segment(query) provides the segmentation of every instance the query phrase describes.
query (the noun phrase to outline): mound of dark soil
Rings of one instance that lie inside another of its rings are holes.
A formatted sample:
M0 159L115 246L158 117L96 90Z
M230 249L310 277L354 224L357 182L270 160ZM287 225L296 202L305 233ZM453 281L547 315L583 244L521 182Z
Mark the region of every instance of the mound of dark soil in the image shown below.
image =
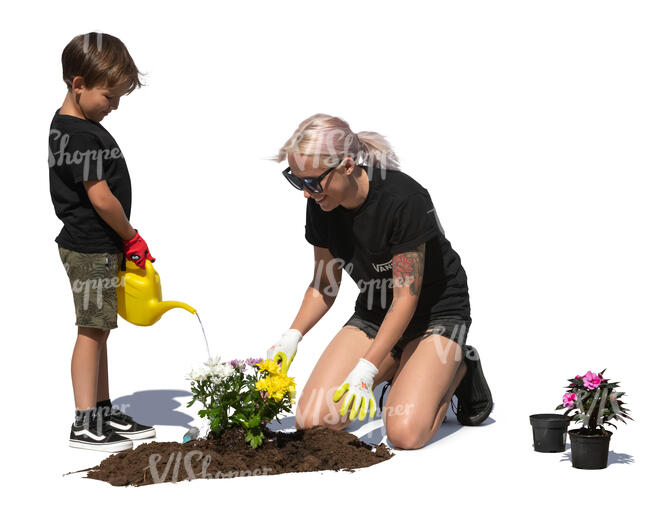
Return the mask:
M389 459L394 456L383 443L374 448L350 433L319 426L290 433L274 432L266 429L264 443L254 450L244 441L245 433L242 429L227 429L218 437L193 441L183 444L176 442L153 442L142 444L135 449L113 454L98 465L88 470L87 478L105 481L117 486L133 485L138 486L162 482L175 482L200 478L231 478L241 476L269 475L291 472L302 472L326 470L342 470L353 471L357 468L367 467Z

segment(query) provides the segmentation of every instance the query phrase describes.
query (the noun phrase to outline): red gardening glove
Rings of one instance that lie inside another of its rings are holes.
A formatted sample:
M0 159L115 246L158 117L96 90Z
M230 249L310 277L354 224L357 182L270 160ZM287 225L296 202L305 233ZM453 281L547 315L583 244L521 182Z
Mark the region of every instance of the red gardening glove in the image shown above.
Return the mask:
M149 252L148 246L136 229L136 235L129 240L123 240L124 248L124 252L126 259L131 261L138 265L140 268L145 269L145 260L149 259L152 263L156 261Z

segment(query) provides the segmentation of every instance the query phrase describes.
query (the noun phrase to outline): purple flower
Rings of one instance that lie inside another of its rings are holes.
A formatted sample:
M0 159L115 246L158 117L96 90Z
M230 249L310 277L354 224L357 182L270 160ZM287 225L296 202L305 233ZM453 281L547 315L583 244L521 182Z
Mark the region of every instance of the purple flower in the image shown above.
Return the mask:
M263 358L252 358L252 357L245 360L245 363L250 366L254 366L254 365L263 361Z
M232 367L235 368L242 368L245 366L245 362L240 360L234 359L229 362Z
M602 377L600 377L596 374L590 371L588 371L585 375L583 379L584 387L590 390L597 388L600 384L602 380Z
M570 409L574 407L575 401L577 397L575 393L568 392L563 395L563 406Z

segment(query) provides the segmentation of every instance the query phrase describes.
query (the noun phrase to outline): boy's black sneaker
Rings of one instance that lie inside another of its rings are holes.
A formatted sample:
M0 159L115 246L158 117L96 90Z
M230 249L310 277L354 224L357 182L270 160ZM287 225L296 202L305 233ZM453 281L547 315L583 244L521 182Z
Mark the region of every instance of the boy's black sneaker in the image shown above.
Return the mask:
M155 437L156 433L154 427L140 424L136 422L133 418L115 408L110 408L106 409L101 409L106 414L104 418L104 425L106 429L110 429L122 436L134 440Z
M129 439L118 434L112 429L108 429L102 424L101 419L98 420L96 412L94 411L77 411L75 421L71 428L69 443L70 447L100 451L113 452L117 452L133 448L133 442Z
M470 426L475 426L480 424L487 419L493 408L493 401L490 389L484 376L480 361L478 351L472 346L466 345L463 347L464 359L468 369L466 373L454 394L457 398L458 404L457 408L452 407L460 424Z

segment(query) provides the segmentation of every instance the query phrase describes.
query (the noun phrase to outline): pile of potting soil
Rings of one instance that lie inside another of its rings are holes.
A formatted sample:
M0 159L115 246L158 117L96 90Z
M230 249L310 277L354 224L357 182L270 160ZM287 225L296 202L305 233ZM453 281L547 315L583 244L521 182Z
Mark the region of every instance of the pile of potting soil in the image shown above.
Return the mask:
M266 429L264 443L254 450L244 441L245 433L242 429L228 429L215 439L200 439L183 444L176 442L152 442L143 444L134 449L114 454L102 461L99 465L89 469L87 477L108 482L117 486L133 485L138 486L162 482L175 482L197 478L231 478L241 476L271 475L280 473L328 470L350 470L374 465L394 456L384 444L378 445L375 450L352 434L319 426L290 433L274 432Z

